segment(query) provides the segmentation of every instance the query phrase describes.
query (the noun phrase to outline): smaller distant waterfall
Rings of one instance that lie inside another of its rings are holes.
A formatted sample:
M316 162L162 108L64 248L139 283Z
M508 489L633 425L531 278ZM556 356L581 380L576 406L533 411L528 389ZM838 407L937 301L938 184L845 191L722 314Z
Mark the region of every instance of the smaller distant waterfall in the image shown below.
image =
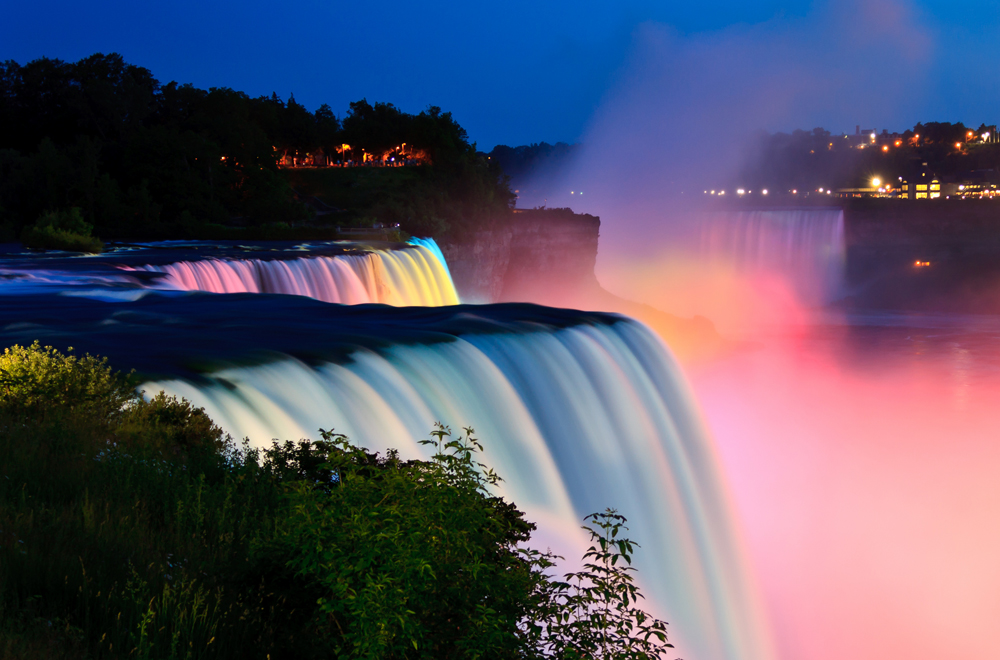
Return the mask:
M785 276L807 299L825 301L835 297L841 288L845 258L844 219L843 211L835 208L762 210L717 213L706 216L701 225L700 239L702 253L709 259L726 261L745 271L766 271Z
M458 304L459 300L443 256L432 239L415 239L418 243L401 250L378 250L356 255L315 256L281 260L241 259L211 259L129 267L122 269L165 273L161 283L174 289L220 293L274 293L306 296L326 302L346 304L380 303L398 306L441 306Z

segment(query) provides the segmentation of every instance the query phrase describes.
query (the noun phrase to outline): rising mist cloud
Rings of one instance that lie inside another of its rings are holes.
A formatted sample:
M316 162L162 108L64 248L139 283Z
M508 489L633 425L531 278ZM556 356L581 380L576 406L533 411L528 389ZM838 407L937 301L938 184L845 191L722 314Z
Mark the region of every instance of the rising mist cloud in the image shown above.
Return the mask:
M917 104L925 93L926 70L934 51L934 38L910 3L894 0L856 0L852 2L823 4L805 18L777 19L754 25L739 25L708 33L683 35L663 23L645 22L634 31L632 50L615 83L605 95L584 136L581 156L564 180L546 194L548 206L567 206L602 216L602 251L650 246L650 234L669 224L670 209L686 206L706 188L725 186L745 161L754 133L762 129L772 131L821 126L834 131L853 130L854 126L896 128L893 121L907 105ZM523 207L540 201L522 200Z

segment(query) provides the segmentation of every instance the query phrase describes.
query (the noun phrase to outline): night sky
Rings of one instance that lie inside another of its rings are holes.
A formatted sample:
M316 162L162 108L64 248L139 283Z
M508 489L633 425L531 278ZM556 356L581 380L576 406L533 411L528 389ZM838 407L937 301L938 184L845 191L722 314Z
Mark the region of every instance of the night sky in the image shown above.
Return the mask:
M451 111L481 149L534 142L584 140L602 105L640 68L648 34L668 35L673 44L667 54L701 52L708 43L725 87L726 61L735 61L742 76L748 75L745 57L759 57L762 76L772 64L827 53L814 72L792 71L788 89L828 83L851 95L851 103L822 104L787 101L782 112L760 122L770 131L822 125L833 131L853 130L855 125L903 130L918 121L994 122L1000 81L995 65L1000 59L1000 10L989 0L946 1L859 0L833 3L725 0L690 2L603 1L483 3L451 0L420 2L379 1L350 3L295 0L280 3L251 0L144 2L43 0L28 3L5 0L0 25L0 58L22 62L43 56L72 61L96 52L119 52L130 62L150 68L160 81L190 82L200 87L227 86L255 95L277 93L285 99L291 93L310 110L327 101L341 117L351 100L388 101L412 113L432 104ZM707 103L704 95L687 96L682 88L674 97L676 103ZM864 61L838 54L858 52L857 40L872 59ZM784 52L758 52L775 42L783 43ZM891 42L884 52L870 47L880 40ZM847 79L864 79L861 89Z

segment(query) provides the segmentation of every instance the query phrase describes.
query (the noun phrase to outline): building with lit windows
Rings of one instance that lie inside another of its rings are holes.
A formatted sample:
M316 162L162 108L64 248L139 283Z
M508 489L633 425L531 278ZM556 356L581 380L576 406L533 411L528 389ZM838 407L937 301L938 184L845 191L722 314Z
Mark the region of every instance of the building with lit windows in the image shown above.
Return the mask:
M928 170L928 164L923 162L920 168L913 171L910 175L903 177L899 185L898 197L902 199L935 199L941 197L942 189L942 183L936 175Z

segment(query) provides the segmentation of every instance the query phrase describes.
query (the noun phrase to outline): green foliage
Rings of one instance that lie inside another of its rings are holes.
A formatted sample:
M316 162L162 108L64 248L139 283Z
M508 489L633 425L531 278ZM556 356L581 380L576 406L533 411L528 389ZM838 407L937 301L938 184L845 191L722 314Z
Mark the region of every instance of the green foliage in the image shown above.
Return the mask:
M592 517L594 541L582 571L558 580L548 575L558 558L524 548L535 528L515 506L494 494L500 478L477 459L483 449L470 428L456 439L442 426L431 433L434 456L428 461L402 461L393 450L383 457L352 445L343 435L322 431L322 441L276 442L262 453L226 438L201 409L161 393L146 401L102 359L63 353L38 344L10 347L0 358L0 637L0 657L103 658L474 658L659 658L667 648L663 624L640 611L629 565L635 545L622 536L624 519L612 512Z
M95 237L91 236L92 226L84 221L78 207L73 207L67 210L44 212L33 225L24 228L21 235L21 241L26 248L53 249L94 253L100 253L103 249L103 243Z
M546 598L536 630L539 645L547 656L566 659L603 658L644 660L662 657L672 645L667 642L666 623L651 616L637 606L642 596L634 581L631 563L637 544L619 533L627 531L625 518L612 509L586 516L594 526L584 526L594 544L584 554L585 563L582 571L566 574L565 581L553 581L547 585Z
M21 422L42 420L52 415L78 413L105 423L121 415L123 409L137 400L134 390L127 380L111 370L106 359L100 359L87 355L81 358L73 354L65 355L50 346L43 347L36 341L29 348L16 345L5 349L0 359L0 415Z
M344 436L323 431L328 479L298 481L289 494L290 510L276 540L278 553L299 576L323 589L316 631L333 657L380 658L474 658L513 657L523 645L520 626L541 576L521 556L516 546L527 540L533 527L516 509L489 493L499 478L473 459L481 447L469 428L461 439L451 439L443 426L433 433L438 451L430 462L401 462L393 451L384 460L350 444Z
M125 411L117 432L119 440L129 446L143 445L147 449L184 457L194 453L204 455L219 455L226 447L222 430L218 428L202 409L193 407L190 402L160 392L147 401L135 400Z

